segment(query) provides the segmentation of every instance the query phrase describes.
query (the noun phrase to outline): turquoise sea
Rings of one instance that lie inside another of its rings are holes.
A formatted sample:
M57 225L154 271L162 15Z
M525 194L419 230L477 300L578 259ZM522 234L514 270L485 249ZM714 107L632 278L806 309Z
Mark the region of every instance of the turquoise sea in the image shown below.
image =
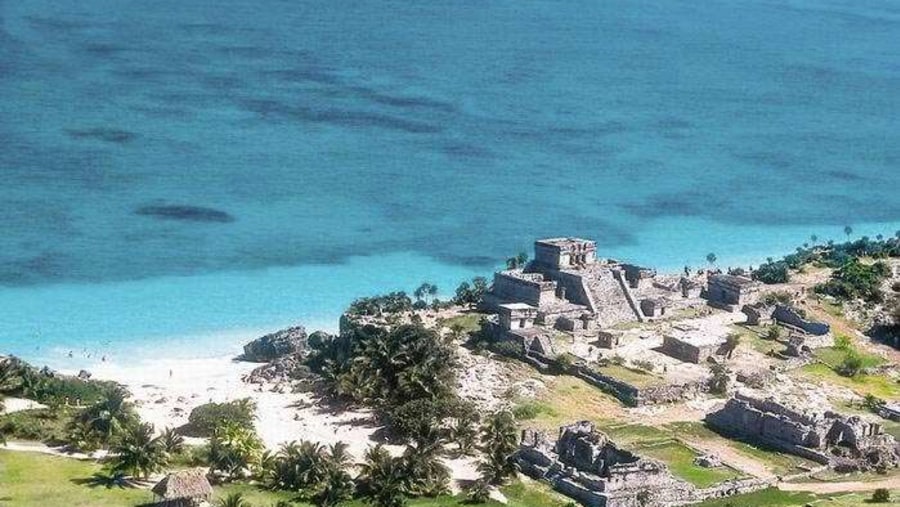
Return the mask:
M731 0L637 2L621 0L344 0L216 0L0 0L0 351L55 365L110 359L222 353L261 331L294 322L334 329L339 311L354 297L434 281L447 293L462 278L485 273L541 235L581 235L597 239L601 254L674 269L702 263L714 251L723 264L749 263L790 250L810 237L842 239L845 224L860 234L893 234L900 226L900 3L893 0Z

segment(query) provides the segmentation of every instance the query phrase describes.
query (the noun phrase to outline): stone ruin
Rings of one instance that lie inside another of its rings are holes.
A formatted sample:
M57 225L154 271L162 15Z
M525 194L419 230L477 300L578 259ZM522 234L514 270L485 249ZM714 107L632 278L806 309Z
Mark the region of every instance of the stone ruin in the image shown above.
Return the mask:
M724 274L715 274L710 276L707 281L706 297L710 305L716 307L732 311L739 309L748 304L753 304L758 301L762 283L743 276Z
M839 471L868 470L900 466L900 446L891 435L884 433L881 425L858 416L847 416L819 406L795 406L771 397L763 398L739 392L719 410L706 416L707 424L720 432L779 449L831 467Z
M549 441L544 433L532 430L523 431L521 444L516 459L523 473L533 478L549 482L556 490L588 507L655 507L687 505L709 498L729 496L765 488L770 484L766 481L755 479L742 479L727 481L709 488L701 489L674 477L664 463L637 455L619 447L588 420L561 427L556 442ZM710 459L709 465L720 466L718 460Z
M670 474L666 465L655 460L640 457L615 445L604 433L597 431L592 423L584 421L560 428L559 437L556 442L549 441L545 434L531 430L524 430L517 460L523 472L534 478L548 481L555 489L589 507L628 507L640 505L638 498L654 499L646 506L671 504L691 497L693 488L690 484L676 479Z

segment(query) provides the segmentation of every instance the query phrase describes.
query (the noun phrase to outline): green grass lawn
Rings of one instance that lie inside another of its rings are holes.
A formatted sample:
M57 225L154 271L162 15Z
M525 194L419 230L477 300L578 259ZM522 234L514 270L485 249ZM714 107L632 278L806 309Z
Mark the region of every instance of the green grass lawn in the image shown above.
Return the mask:
M0 507L47 507L54 506L77 507L133 507L152 502L153 496L147 489L109 488L92 480L95 474L103 473L103 467L95 462L41 454L0 450ZM507 507L563 507L568 501L545 485L534 481L527 480L506 486L502 490L509 500ZM295 500L297 495L290 493L268 491L249 484L229 484L215 487L215 498L220 499L232 493L240 493L253 507L268 507L280 500ZM410 499L408 507L445 507L466 505L464 496L444 496L435 498ZM349 507L362 507L366 504L358 500L345 504ZM297 502L296 507L309 507L309 503ZM495 502L488 502L486 506L500 506Z
M600 366L593 369L601 374L609 376L627 383L636 387L647 387L662 384L665 379L655 374L641 370L629 368L622 366L611 364L610 365Z
M693 449L674 437L672 432L648 426L631 424L605 424L601 422L597 428L606 433L617 445L641 455L659 460L666 464L674 475L699 487L707 487L725 480L736 478L742 476L740 472L729 467L707 468L695 465L693 461L699 454Z
M445 319L442 323L444 327L451 328L456 325L460 326L461 331L464 335L468 335L477 331L480 329L480 320L487 315L480 313L473 312L469 313L466 313Z
M534 417L528 420L525 425L548 431L555 434L559 427L577 421L583 420L598 421L616 416L623 412L623 406L617 399L582 380L568 375L563 375L547 380L548 388L532 403L537 405L541 408L535 411Z
M875 504L868 502L871 493L847 493L828 495L817 495L805 492L789 492L776 489L767 489L752 493L725 498L710 500L697 504L697 507L800 507L808 505L816 507L860 507L876 505L898 505L896 499L889 504ZM900 492L895 491L892 495L894 499Z
M870 375L860 374L852 378L839 375L825 364L817 363L807 365L801 368L800 374L810 380L817 382L827 382L846 387L861 395L871 394L883 399L895 399L900 398L900 383L882 375Z
M846 356L848 351L832 347L824 347L813 350L813 354L815 358L834 367L840 365ZM885 361L883 357L856 349L862 362L862 368L871 368L883 364Z
M675 435L686 439L700 442L709 441L714 441L728 446L736 452L761 463L772 473L778 475L787 475L800 472L804 470L819 467L815 462L796 456L772 449L762 448L737 440L724 437L713 431L700 422L678 422L666 425L666 429L671 431Z
M124 507L137 505L152 501L152 494L146 490L113 488L109 489L102 485L91 484L91 477L103 470L97 463L67 458L50 456L34 453L16 452L0 450L0 504L4 507L44 507L55 506L78 507Z

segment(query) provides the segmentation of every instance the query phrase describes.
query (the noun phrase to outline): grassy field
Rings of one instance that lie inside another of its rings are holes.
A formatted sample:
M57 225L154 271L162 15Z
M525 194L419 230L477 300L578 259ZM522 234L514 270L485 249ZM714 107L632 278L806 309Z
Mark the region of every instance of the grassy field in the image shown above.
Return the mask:
M819 495L803 492L788 492L775 489L768 489L749 494L719 499L710 500L696 505L696 507L802 507L807 505L817 507L866 507L874 505L897 505L897 499L888 504L875 504L868 501L870 494L856 493L849 493L829 495ZM899 492L893 492L892 498L897 496Z
M815 358L833 367L840 365L848 353L847 350L840 349L833 347L823 347L814 350L813 354ZM860 350L856 350L862 362L862 368L871 368L882 364L886 361L882 357Z
M809 460L772 449L762 448L740 441L723 437L699 422L679 422L669 424L664 427L675 435L690 441L703 442L713 442L719 445L726 445L739 454L757 461L773 474L778 475L787 475L800 472L807 469L819 467L816 463Z
M650 372L645 371L612 364L609 365L596 367L595 370L604 375L610 376L618 380L623 381L636 387L647 387L660 384L664 382L663 378Z
M870 375L860 374L852 378L839 375L831 368L821 363L803 366L799 374L814 382L826 382L846 387L861 395L871 394L882 399L895 399L900 398L900 383L893 380L883 375Z
M455 326L459 326L460 330L463 335L468 335L477 331L480 329L480 320L485 317L485 314L473 312L469 313L466 313L445 319L442 323L445 326L452 329Z
M570 376L564 375L547 380L547 388L535 401L525 403L534 404L537 408L535 416L527 422L527 426L549 431L554 434L560 426L576 421L585 420L597 421L614 417L623 413L623 407L619 401L582 380Z
M674 433L653 427L633 424L607 423L602 422L598 424L600 430L605 432L617 445L641 455L660 460L669 466L671 472L676 476L699 487L707 487L725 480L741 477L741 472L728 467L712 468L701 467L694 464L694 460L699 454L693 449L674 437Z
M96 463L33 453L13 452L0 450L0 504L4 507L41 507L56 506L79 507L132 506L152 501L152 494L147 490L108 488L104 485L91 482L94 475L102 472L101 466Z
M34 453L16 452L0 450L0 507L46 507L55 506L78 507L131 507L149 503L154 499L149 490L111 487L94 480L95 475L103 472L102 466L94 462ZM507 498L509 507L563 507L568 501L545 485L530 480L523 482L516 482L502 489ZM248 484L231 484L215 487L215 499L223 498L232 493L240 493L253 507L268 507L280 500L296 500L296 494L267 491ZM465 505L463 497L444 496L436 498L413 499L408 502L408 507L444 507ZM347 507L361 507L365 505L362 501L348 502ZM309 503L297 502L296 507L309 507ZM490 502L487 506L496 506L501 504Z

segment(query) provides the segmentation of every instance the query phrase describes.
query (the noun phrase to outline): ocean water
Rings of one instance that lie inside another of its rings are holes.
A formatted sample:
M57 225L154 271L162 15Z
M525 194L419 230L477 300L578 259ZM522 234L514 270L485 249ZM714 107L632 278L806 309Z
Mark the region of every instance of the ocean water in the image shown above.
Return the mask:
M790 250L813 235L841 240L845 224L860 234L893 234L900 225L900 4L895 1L782 0L629 2L624 0L349 1L41 0L0 0L0 350L56 365L80 358L208 354L231 347L262 330L293 322L335 328L338 312L354 297L434 281L448 293L460 278L486 273L542 235L579 235L595 238L602 254L673 269L701 263L713 251L725 263L749 263Z

